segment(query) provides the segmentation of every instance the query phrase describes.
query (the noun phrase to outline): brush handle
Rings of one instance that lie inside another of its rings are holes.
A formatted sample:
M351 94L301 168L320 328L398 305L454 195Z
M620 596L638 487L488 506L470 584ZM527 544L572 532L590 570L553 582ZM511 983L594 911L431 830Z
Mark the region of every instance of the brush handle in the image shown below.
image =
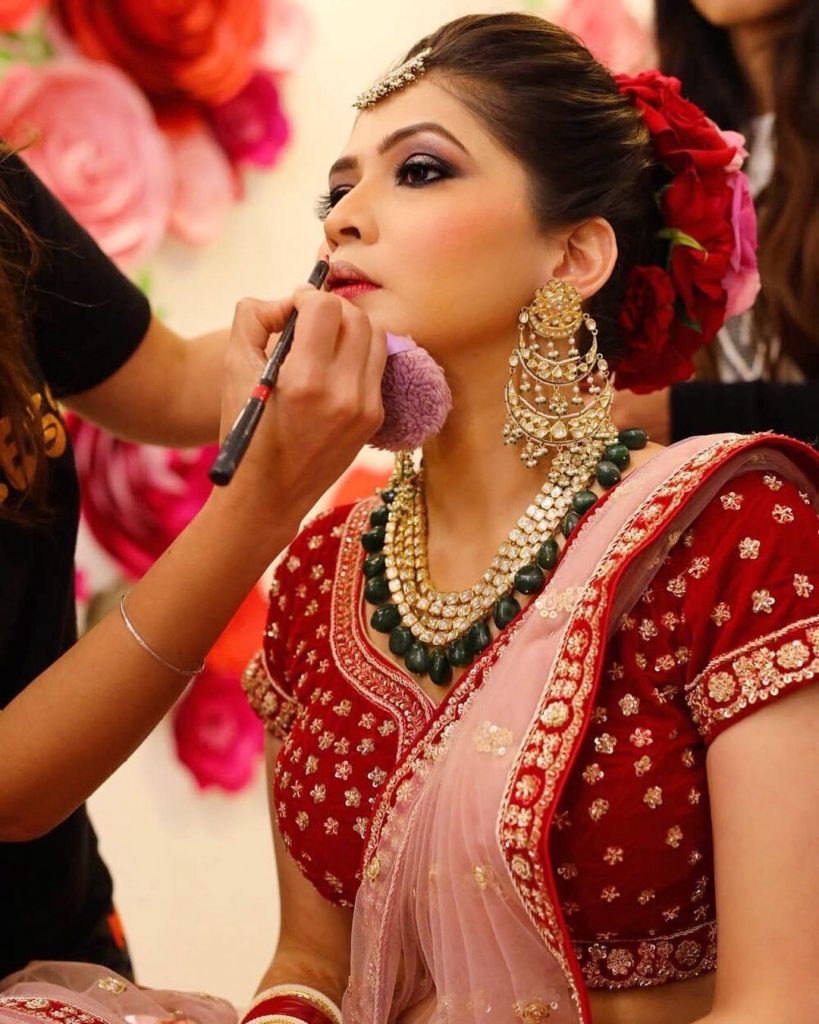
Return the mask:
M293 309L260 378L259 382L229 431L209 472L209 478L216 486L225 486L231 481L257 427L269 396L276 383L279 371L292 345L298 312ZM308 278L308 284L321 288L329 270L327 261L319 260Z

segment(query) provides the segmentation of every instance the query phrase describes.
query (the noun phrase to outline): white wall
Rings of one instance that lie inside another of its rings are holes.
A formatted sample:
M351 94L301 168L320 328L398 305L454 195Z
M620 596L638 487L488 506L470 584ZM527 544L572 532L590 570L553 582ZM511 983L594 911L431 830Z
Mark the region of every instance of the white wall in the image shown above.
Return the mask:
M91 809L106 858L115 877L117 899L142 983L210 991L242 1003L249 998L273 948L278 927L277 893L269 835L263 777L241 796L202 795L175 759L168 727L162 724L137 754L92 798ZM189 335L230 322L234 301L245 295L273 297L288 293L311 269L321 232L313 214L315 197L326 184L326 168L345 143L352 121L351 100L421 36L449 18L465 14L524 8L546 13L554 4L463 0L299 0L314 20L314 41L299 73L291 78L284 94L294 127L294 140L276 172L251 178L245 203L236 208L223 238L213 249L194 253L170 243L153 263L154 301L175 328ZM642 11L647 0L633 4Z

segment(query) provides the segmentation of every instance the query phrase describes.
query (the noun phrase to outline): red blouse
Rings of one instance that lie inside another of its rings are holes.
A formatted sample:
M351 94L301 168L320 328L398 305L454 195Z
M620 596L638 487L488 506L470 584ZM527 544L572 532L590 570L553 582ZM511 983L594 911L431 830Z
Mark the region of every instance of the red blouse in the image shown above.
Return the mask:
M561 801L549 841L563 912L588 988L625 988L693 977L715 967L716 941L712 846L705 762L708 745L733 722L813 679L819 669L819 552L816 512L793 485L772 474L748 471L723 488L680 539L608 643L598 702ZM364 626L361 532L365 529L372 501L319 516L296 538L278 568L272 588L264 648L245 672L245 690L269 730L284 741L273 782L280 828L286 845L308 879L328 900L351 907L361 878L361 858L374 800L388 773L438 710L416 682L369 645Z

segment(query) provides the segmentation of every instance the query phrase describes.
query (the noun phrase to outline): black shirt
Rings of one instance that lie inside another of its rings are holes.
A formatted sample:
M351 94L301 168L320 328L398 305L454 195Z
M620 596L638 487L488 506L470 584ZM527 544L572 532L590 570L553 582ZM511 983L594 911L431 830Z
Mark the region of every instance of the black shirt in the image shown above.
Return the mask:
M62 655L76 640L74 593L74 553L79 515L78 483L70 443L56 407L56 399L85 390L104 381L128 359L145 335L150 321L150 306L140 291L122 274L19 158L9 155L0 161L0 197L37 236L40 263L26 289L24 305L31 359L39 387L39 401L46 411L44 426L47 448L49 519L47 527L30 528L0 520L0 707L4 707L35 677ZM96 838L83 806L45 837L27 843L0 843L0 901L5 921L0 933L0 978L34 959L71 959L111 906L112 880L97 850ZM0 500L10 500L14 491L13 455L0 420ZM42 731L60 730L60 721L39 722Z

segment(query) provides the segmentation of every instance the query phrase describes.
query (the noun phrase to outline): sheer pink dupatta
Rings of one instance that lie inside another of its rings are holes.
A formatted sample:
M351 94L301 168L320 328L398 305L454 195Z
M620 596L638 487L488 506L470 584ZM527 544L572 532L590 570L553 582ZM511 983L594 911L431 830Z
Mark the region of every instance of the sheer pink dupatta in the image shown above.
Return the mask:
M585 728L607 633L647 584L670 546L728 478L750 468L774 468L810 487L793 462L772 447L759 447L760 441L731 437L690 439L660 453L620 485L607 502L588 516L539 601L486 653L489 662L480 689L474 687L475 667L462 677L430 726L385 785L374 815L354 917L350 985L343 1005L345 1024L475 1024L480 1021L588 1024L588 1004L557 901L551 868L538 862L562 785ZM600 630L581 653L574 677L592 679L586 686L566 683L566 644L577 621L593 606L600 609ZM540 791L526 806L535 777ZM658 493L665 492L668 503L651 505Z

